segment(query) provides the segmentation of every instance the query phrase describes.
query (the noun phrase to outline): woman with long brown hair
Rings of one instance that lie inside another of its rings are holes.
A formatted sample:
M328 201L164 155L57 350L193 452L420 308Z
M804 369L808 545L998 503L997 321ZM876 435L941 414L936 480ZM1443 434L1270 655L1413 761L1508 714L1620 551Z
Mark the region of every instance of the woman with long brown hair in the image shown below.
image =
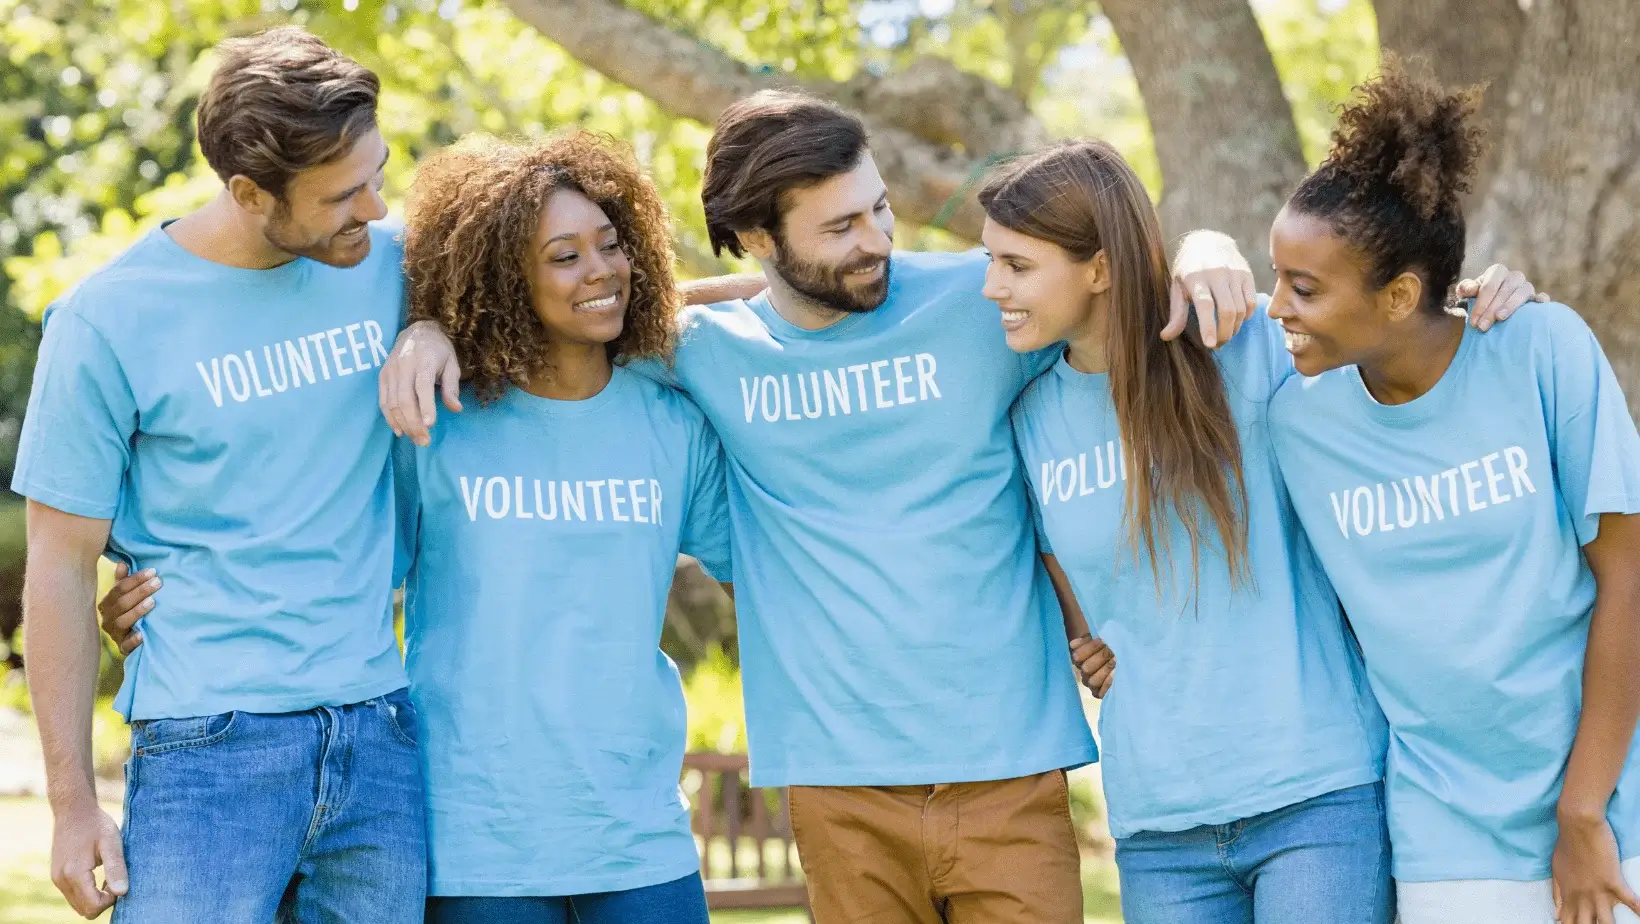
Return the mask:
M1170 272L1155 211L1137 176L1112 147L1099 141L1074 141L1010 163L990 179L979 197L988 214L982 239L992 255L985 293L999 304L1009 345L1022 353L1065 342L1058 364L1029 387L1014 407L1013 423L1032 489L1045 563L1070 621L1088 621L1121 661L1121 680L1111 685L1101 713L1102 769L1127 921L1131 924L1216 924L1232 922L1382 924L1393 914L1382 779L1383 726L1333 592L1297 525L1269 447L1265 414L1270 397L1292 371L1278 327L1259 309L1234 339L1215 353L1194 334L1162 341Z

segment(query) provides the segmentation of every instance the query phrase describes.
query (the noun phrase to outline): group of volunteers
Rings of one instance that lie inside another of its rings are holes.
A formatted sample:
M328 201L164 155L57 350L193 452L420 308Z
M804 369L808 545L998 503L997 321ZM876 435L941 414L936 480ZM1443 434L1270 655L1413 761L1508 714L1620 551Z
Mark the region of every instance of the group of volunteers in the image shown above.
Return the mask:
M198 143L224 187L206 206L152 230L49 309L12 488L28 498L27 659L55 817L52 877L77 912L129 924L706 923L699 854L680 784L686 702L659 640L677 555L690 554L735 597L753 786L789 787L792 829L820 924L1071 924L1082 920L1081 864L1064 771L1100 760L1126 921L1153 924L1611 924L1640 910L1640 760L1631 760L1640 693L1640 440L1611 367L1582 319L1499 266L1462 283L1465 189L1481 151L1474 102L1391 64L1343 110L1330 155L1295 191L1270 229L1277 286L1267 299L1223 235L1191 233L1170 262L1150 197L1117 151L1101 141L1066 141L999 166L981 189L984 252L894 252L894 217L859 118L800 92L759 92L724 111L707 148L702 201L713 250L757 258L764 275L678 284L662 198L621 142L582 131L529 142L471 136L420 163L400 232L386 229L377 77L299 28L226 41L198 110ZM132 723L123 828L96 802L89 735L100 642L92 611L101 556L120 563L102 622L128 656L116 707ZM1104 696L1096 748L1077 680ZM404 588L403 660L391 601Z

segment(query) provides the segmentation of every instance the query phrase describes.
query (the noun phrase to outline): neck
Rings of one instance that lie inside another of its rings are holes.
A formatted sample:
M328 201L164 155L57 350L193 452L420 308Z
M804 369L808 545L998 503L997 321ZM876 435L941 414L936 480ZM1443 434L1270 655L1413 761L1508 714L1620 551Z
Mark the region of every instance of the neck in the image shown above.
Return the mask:
M771 264L763 264L764 274L768 282L770 303L780 317L798 328L811 331L825 329L850 314L817 301L793 289Z
M1465 323L1463 318L1450 315L1437 316L1424 314L1382 352L1380 357L1359 367L1363 382L1371 396L1381 404L1392 405L1404 404L1424 395L1438 383L1455 357L1463 338Z
M216 197L202 207L170 224L164 230L178 245L197 257L232 267L257 270L276 268L295 259L294 255L274 247L232 199L228 191L224 188Z
M528 393L538 397L568 401L586 400L599 394L608 384L612 376L612 367L605 344L566 343L550 342L544 359L523 389Z
M1109 314L1108 299L1096 295L1087 322L1067 339L1066 361L1076 371L1086 374L1102 374L1110 371L1107 350L1107 335Z

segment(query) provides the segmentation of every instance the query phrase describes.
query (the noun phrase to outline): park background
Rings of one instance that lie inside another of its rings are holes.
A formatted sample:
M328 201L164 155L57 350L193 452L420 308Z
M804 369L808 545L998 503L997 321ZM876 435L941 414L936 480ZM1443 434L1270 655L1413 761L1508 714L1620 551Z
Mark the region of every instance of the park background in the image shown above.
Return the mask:
M0 476L8 485L45 305L155 224L203 203L220 185L194 146L192 115L219 39L286 23L300 23L381 75L380 125L392 150L385 197L398 208L421 156L472 131L540 136L576 124L628 139L672 207L682 275L694 277L742 267L715 259L707 248L698 197L702 156L712 120L730 101L764 86L800 86L862 112L899 220L898 245L909 248L965 248L981 223L972 193L988 165L1057 137L1098 136L1115 144L1145 179L1170 235L1205 226L1233 234L1268 289L1267 228L1295 181L1323 157L1337 107L1388 53L1420 58L1448 85L1490 84L1483 108L1494 144L1469 197L1470 271L1500 259L1582 313L1599 334L1632 399L1640 390L1640 168L1640 0L656 0L0 0ZM0 924L54 924L75 919L46 878L50 831L22 668L26 654L19 605L25 547L21 499L0 491ZM688 562L680 563L663 644L686 675L692 751L745 750L732 604ZM1094 769L1075 774L1075 817L1088 845L1089 920L1118 920ZM96 737L98 768L116 800L126 732L106 701L120 681L118 657L105 651ZM799 920L744 912L721 920Z

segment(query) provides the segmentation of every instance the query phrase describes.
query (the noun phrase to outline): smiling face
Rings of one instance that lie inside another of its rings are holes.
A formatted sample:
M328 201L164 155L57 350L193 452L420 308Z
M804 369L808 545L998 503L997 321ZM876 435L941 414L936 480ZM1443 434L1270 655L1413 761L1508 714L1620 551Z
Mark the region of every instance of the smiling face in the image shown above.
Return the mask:
M992 257L986 273L983 295L999 305L1004 333L1009 347L1018 352L1032 352L1062 341L1074 341L1086 336L1095 319L1095 290L1102 291L1095 261L1077 261L1060 245L1015 231L987 218L980 238Z
M1334 233L1328 222L1284 207L1271 228L1271 251L1277 278L1268 313L1282 324L1288 349L1299 372L1307 377L1347 365L1370 365L1384 350L1393 309L1384 302L1393 298L1396 283L1377 291L1370 285L1365 264L1348 244Z
M885 185L869 152L853 170L830 177L814 185L792 191L777 234L770 235L766 243L748 239L751 250L761 256L766 251L771 268L796 292L828 308L855 313L874 310L886 300L894 223Z
M363 135L344 158L297 172L286 186L283 198L272 199L262 232L269 244L282 251L341 268L359 265L370 253L368 223L385 217L387 211L381 195L388 150L378 130L372 129Z
M531 260L530 281L535 313L546 327L549 339L560 343L586 345L611 343L622 333L631 287L631 266L612 221L600 207L579 190L564 187L552 193L544 205L530 247Z

